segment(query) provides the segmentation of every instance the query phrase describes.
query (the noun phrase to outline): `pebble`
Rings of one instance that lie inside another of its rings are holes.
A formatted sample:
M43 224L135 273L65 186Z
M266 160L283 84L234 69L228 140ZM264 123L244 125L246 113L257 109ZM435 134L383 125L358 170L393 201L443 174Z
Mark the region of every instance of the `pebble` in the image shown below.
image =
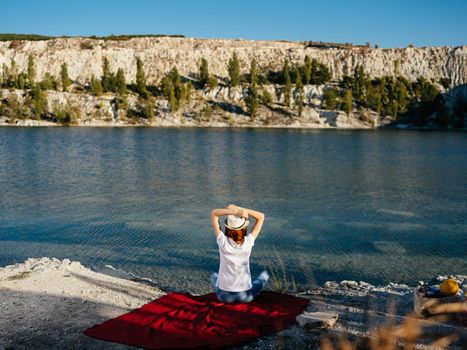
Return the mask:
M327 288L336 288L340 285L339 284L333 281L328 281L324 283L324 287Z
M343 280L342 282L341 280L340 286L344 287L353 288L358 288L359 286L358 282L354 281Z
M372 285L366 282L362 281L360 281L359 284L360 287L367 289L369 289L373 287Z

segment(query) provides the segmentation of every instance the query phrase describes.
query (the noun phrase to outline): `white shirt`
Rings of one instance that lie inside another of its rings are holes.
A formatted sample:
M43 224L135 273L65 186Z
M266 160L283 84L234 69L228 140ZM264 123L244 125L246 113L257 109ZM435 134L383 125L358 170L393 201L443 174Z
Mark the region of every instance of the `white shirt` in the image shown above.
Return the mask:
M252 288L251 276L249 263L249 259L254 242L254 238L250 235L245 236L243 244L237 244L223 233L220 233L217 238L217 243L219 247L220 261L220 266L216 286L224 291L237 292L246 291Z

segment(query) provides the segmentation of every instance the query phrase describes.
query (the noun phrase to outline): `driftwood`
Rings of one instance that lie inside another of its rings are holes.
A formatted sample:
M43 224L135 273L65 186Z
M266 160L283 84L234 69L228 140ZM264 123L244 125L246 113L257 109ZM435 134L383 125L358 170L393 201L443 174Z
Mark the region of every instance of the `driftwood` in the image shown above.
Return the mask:
M334 312L304 312L297 316L296 319L300 326L304 328L327 327L332 327L336 322L338 318L338 314Z

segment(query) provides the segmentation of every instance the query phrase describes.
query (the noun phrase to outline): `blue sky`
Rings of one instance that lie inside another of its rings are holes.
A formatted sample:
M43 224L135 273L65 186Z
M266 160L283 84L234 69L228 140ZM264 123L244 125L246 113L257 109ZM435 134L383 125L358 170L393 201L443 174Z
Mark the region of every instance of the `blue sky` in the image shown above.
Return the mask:
M6 0L1 5L0 33L32 33L36 34L81 36L119 34L182 34L189 37L262 39L269 40L277 39L327 41L377 44L381 47L404 47L411 43L416 46L435 45L467 45L467 0L404 0L379 1L295 0L282 1L270 0L163 0L126 0L24 0L20 1Z

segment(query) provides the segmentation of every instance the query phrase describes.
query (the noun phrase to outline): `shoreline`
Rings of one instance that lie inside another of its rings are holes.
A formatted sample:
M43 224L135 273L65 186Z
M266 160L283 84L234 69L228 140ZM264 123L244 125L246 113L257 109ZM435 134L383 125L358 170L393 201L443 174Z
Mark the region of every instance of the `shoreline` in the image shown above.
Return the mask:
M13 124L6 122L0 116L0 127L23 128L45 128L49 127L88 128L144 128L167 129L212 129L216 130L225 129L239 129L272 130L276 129L293 130L340 130L349 131L353 130L358 131L364 130L375 131L381 130L434 131L467 131L467 128L437 127L420 127L403 124L387 125L377 127L335 126L310 123L299 123L271 125L247 124L230 125L227 123L203 124L189 123L179 124L161 121L158 123L145 124L115 123L103 123L99 122L93 123L86 123L70 125L60 125L62 124L46 121L40 121L29 119L23 120L18 124Z
M139 307L167 293L155 286L136 282L145 280L117 270L113 274L109 265L107 274L94 271L75 261L43 257L0 268L0 311L3 317L0 318L0 348L28 349L32 347L39 349L131 349L132 347L95 340L84 335L83 331L89 327ZM305 347L312 345L318 347L321 336L337 337L341 333L351 338L368 337L374 326L386 324L390 305L395 302L394 318L399 322L403 322L405 315L413 309L413 288L400 284L391 283L386 286L374 286L365 282L343 281L339 282L326 282L322 287L296 294L311 300L306 311L330 311L339 313L339 319L336 325L330 329L318 329L310 330L302 329L296 324L277 334L260 338L251 344L237 348L248 349L277 348L280 344L291 345L301 344ZM438 329L453 330L446 325L437 324ZM466 328L455 330L467 338Z

